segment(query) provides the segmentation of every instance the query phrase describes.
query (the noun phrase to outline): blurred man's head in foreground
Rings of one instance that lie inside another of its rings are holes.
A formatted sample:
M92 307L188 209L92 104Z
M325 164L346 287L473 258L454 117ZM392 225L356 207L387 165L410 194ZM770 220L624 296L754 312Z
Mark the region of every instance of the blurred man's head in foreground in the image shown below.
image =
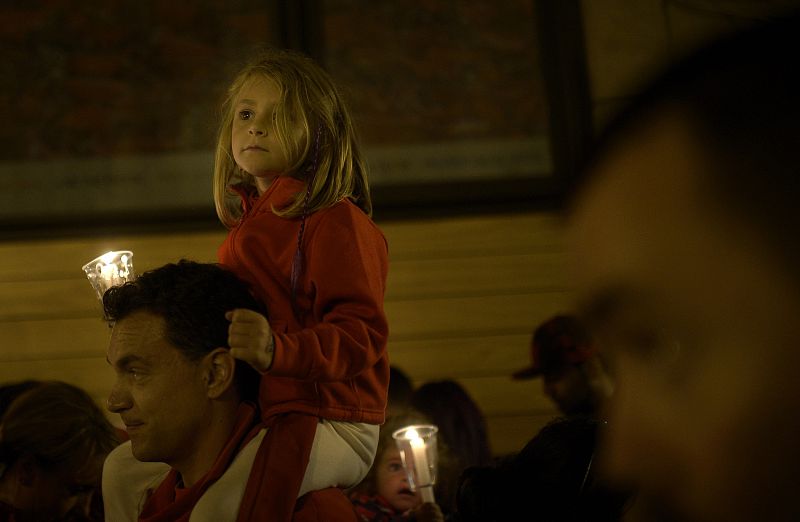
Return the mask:
M799 520L800 507L795 498L800 488L800 414L800 222L800 62L795 55L800 46L800 18L795 16L729 37L682 61L644 91L600 138L570 214L570 240L575 279L586 317L605 352L612 355L616 388L609 410L608 435L601 464L616 478L639 485L641 498L666 520Z

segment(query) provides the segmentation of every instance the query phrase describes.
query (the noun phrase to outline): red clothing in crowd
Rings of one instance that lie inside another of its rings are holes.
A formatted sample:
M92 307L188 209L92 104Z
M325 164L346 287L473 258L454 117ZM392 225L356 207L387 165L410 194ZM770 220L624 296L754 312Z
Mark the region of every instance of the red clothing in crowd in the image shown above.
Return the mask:
M413 522L414 518L409 512L399 512L393 508L386 499L379 495L369 495L358 493L350 494L350 499L360 522Z
M388 326L383 307L388 265L388 253L385 238L368 216L348 199L306 217L301 248L304 262L297 284L293 307L291 272L301 224L301 218L287 219L275 215L272 210L283 208L305 189L304 182L285 176L276 178L260 197L251 196L243 198L245 213L238 226L232 229L218 252L220 263L252 285L259 299L266 305L275 340L273 365L262 380L260 404L265 416L283 412L302 412L331 420L380 424L384 421L389 372L386 348Z
M236 518L237 522L245 522L265 520L304 522L354 522L356 517L351 504L341 489L333 488L310 492L295 501L303 474L297 472L297 455L303 453L303 448L311 445L311 440L299 438L304 434L313 436L313 430L308 430L308 424L316 422L311 416L292 414L285 416L275 416L255 456ZM195 506L211 485L218 481L228 470L231 463L248 442L254 438L265 426L259 421L257 409L249 403L243 403L239 408L235 430L208 473L190 488L181 487L178 474L173 468L150 494L138 519L142 522L188 522Z
M262 419L269 424L278 414L277 424L310 416L345 422L380 424L384 421L389 377L389 366L386 350L388 327L383 305L388 269L388 250L384 236L368 216L350 201L346 200L307 216L304 220L279 217L272 210L286 207L306 187L304 183L291 177L278 177L262 195L243 194L244 215L237 226L232 229L218 251L219 262L249 284L266 307L275 342L272 366L262 377L259 398ZM293 448L266 459L281 463L282 476L259 469L258 459L249 480L262 483L261 492L277 487L287 490L282 497L287 506L293 502L306 468L316 425L301 420L294 429L271 434L272 447ZM302 269L295 273L296 283L292 284L292 267L297 252L301 226L303 230L301 245ZM336 498L335 493L325 493L322 498ZM263 480L254 480L261 470ZM318 504L311 503L305 513Z

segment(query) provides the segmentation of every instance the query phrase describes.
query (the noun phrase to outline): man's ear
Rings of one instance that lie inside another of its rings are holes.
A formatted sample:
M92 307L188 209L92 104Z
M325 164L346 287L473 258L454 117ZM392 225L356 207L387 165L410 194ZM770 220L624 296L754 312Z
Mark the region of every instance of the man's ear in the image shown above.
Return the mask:
M217 348L205 356L203 360L204 370L204 380L207 390L207 394L209 398L215 399L221 396L233 386L235 373L235 360L231 355L228 349L222 348Z

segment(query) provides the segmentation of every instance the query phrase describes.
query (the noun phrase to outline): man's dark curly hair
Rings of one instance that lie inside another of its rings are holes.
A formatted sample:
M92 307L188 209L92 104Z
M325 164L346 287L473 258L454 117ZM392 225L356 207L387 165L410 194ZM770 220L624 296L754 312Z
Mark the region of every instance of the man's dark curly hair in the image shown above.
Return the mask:
M181 260L144 273L133 281L110 289L103 295L103 305L107 320L120 321L135 312L143 310L156 314L165 320L165 338L189 360L197 361L218 347L227 347L229 321L224 318L225 313L236 308L246 308L266 315L265 311L253 295L247 285L231 272L216 264ZM254 400L257 395L258 375L248 364L237 361L236 371L238 387L243 399Z

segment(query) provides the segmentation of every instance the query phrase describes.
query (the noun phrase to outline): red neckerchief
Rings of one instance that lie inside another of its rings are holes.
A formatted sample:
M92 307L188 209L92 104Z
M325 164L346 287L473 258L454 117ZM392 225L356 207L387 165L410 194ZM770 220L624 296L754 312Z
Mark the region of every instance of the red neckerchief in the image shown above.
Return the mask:
M292 519L295 505L308 463L319 418L310 415L295 413L288 413L273 417L266 435L257 452L236 522L266 521L275 522L288 522Z
M191 487L176 494L178 475L174 468L149 497L139 517L139 522L188 522L192 509L209 487L222 476L241 449L263 428L269 428L256 454L236 522L245 522L259 520L290 521L300 487L308 462L318 419L312 416L290 413L259 422L256 409L251 403L241 403L233 433L209 471Z
M408 513L402 513L397 511L385 498L378 494L372 495L361 493L351 493L350 499L360 520L372 522L385 522L408 521L413 520Z

